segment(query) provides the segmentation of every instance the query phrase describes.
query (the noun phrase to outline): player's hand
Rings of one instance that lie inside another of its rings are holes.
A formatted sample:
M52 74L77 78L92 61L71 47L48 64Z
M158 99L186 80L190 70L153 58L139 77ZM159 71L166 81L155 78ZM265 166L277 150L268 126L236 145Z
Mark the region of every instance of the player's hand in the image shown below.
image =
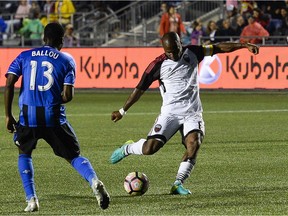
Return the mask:
M249 43L247 43L248 49L249 51L256 55L257 54L259 54L259 48L261 48L257 45Z
M16 131L15 126L17 122L16 121L14 117L12 116L8 116L10 117L6 117L6 127L8 132L11 133L15 132Z
M115 111L113 112L112 112L111 116L111 120L115 122L116 122L121 119L122 119L123 116L121 115L119 111Z

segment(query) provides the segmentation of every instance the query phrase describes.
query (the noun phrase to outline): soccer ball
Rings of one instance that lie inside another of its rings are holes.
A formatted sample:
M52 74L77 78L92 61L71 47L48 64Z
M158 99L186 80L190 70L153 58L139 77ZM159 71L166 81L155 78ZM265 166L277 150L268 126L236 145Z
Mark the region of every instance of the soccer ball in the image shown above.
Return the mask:
M127 193L134 196L138 196L142 195L148 190L149 184L149 180L145 174L140 172L135 171L137 172L132 172L127 175L124 181L124 187Z

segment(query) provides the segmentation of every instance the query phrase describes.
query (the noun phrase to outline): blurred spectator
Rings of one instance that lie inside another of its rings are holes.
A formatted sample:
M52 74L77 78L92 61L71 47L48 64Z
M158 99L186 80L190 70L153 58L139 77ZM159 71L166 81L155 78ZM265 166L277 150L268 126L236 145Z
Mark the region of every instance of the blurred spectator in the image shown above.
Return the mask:
M230 6L226 6L226 18L228 18L230 22L230 27L235 30L237 26L237 16L239 13L238 14L238 10L235 6L231 5Z
M227 17L230 21L230 27L234 29L236 29L237 24L236 23L236 17L238 13L238 11L236 7L233 6L235 5L226 5L225 10L225 14L224 18L217 21L216 23L219 29L221 29L222 28L224 19L227 19Z
M279 29L281 35L286 36L288 35L288 8L282 8L280 14L281 12L281 23L282 23L280 28Z
M4 45L3 44L3 34L5 33L7 26L7 25L3 19L2 18L1 16L0 19L0 46Z
M55 1L53 0L46 0L44 5L43 8L43 14L44 12L47 16L55 10L54 5L55 7Z
M281 13L281 8L285 8L286 5L284 0L278 1L280 0L273 0L271 1L257 1L257 3L260 9L265 13L269 14L271 17L269 25L267 27L267 31L268 29L269 33L274 35L275 32L280 28L282 23L281 18L282 20Z
M214 43L215 41L215 34L218 29L216 22L212 20L210 20L207 25L206 32L205 31L205 36L209 36L209 39L206 40L205 43L206 44Z
M288 43L287 39L288 31L288 17L287 13L288 9L285 7L280 10L281 17L280 22L281 23L279 28L275 29L275 30L272 34L272 36L281 36L281 38L274 38L272 39L274 44L283 44L283 41L285 44ZM284 36L286 37L283 37Z
M262 10L258 8L254 8L253 11L252 16L253 16L255 21L259 23L267 30L269 24L271 19L271 15L263 13L263 11Z
M201 25L201 31L202 31L201 37L204 36L205 36L205 31L201 20L199 19L197 19L191 22L189 23L191 24L185 25L186 33L187 34L182 34L182 43L183 45L187 45L191 44L191 33L192 35L193 30L195 30L195 26L198 25L200 25L199 28L199 30ZM193 34L197 34L195 31ZM192 36L193 39L195 37L193 36ZM201 38L201 42L202 44L202 40Z
M80 46L79 39L74 33L74 29L72 24L67 24L65 28L65 32L64 37L63 47L78 47Z
M165 33L170 32L176 32L181 38L182 33L185 34L186 34L186 30L181 17L176 11L176 9L174 5L170 5L167 12L162 15L160 23L160 29L159 31L161 38Z
M238 9L238 5L239 7L238 2L240 0L226 0L226 8L228 8L232 6L234 7L232 8L236 8L237 11Z
M27 0L20 0L19 4L18 6L13 20L9 20L5 21L7 25L6 32L9 36L10 35L13 33L14 33L21 28L23 19L28 17L31 6L28 2Z
M25 20L24 24L23 22L23 26L19 31L19 33L24 36L25 43L23 44L25 45L40 46L42 43L42 36L44 29L44 28L39 18L39 14L38 10L32 10L30 14L30 15L29 19Z
M246 20L244 18L241 14L238 14L236 18L237 28L236 26L235 32L235 36L240 36L244 28L247 24Z
M36 13L37 11L39 15L41 13L41 9L39 5L37 0L31 0L33 1L29 1L31 2L31 6L29 12L30 15L30 12L33 13L36 11Z
M20 0L19 6L17 8L15 15L15 19L19 19L18 20L26 18L30 15L29 14L31 6L28 2L27 0Z
M202 36L203 36L202 23L198 21L194 21L192 25L192 29L193 29L190 36L192 46L193 45L200 45L201 43L202 42L198 43Z
M58 22L64 26L71 22L71 17L76 11L73 3L72 0L57 0L55 3L55 12L57 16Z
M232 41L235 39L231 38L231 37L235 36L235 32L230 26L230 20L231 19L227 18L222 21L222 25L215 33L215 40L214 42Z
M240 42L248 42L256 44L262 43L262 38L264 37L268 37L269 35L269 33L262 25L255 21L254 17L253 16L249 16L248 19L248 25L244 27L244 28L240 36Z
M284 0L285 4L285 8L288 9L288 0Z
M43 12L45 16L44 16L47 20L42 19L42 23L48 23L57 21L57 17L55 11L55 0L46 0L46 1L43 7Z
M161 18L163 15L163 14L167 12L167 4L166 2L162 2L160 7L160 11L157 17L157 21L154 23L156 23L155 28L158 33L159 35L160 33L160 24Z
M49 22L46 15L42 14L40 17L40 21L44 28Z
M280 12L281 8L285 7L285 1L283 0L272 0L268 1L257 1L258 8L262 10L263 12L271 15L271 19L281 19L281 15Z
M257 7L257 3L255 1L245 0L240 0L240 14L244 16L246 18L250 15L252 14L253 9Z

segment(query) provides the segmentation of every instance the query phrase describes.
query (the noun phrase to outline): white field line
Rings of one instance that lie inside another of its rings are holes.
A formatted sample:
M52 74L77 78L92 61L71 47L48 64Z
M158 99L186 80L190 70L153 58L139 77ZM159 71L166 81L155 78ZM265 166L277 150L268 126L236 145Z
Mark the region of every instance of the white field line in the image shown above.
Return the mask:
M204 111L203 114L217 114L242 113L271 113L284 112L288 112L288 109L274 109L272 110L231 110L213 111ZM110 113L87 113L73 114L69 113L71 114L65 114L68 116L82 117L97 116L109 116L112 114ZM138 116L145 115L156 115L160 113L152 112L146 112L130 113L129 111L129 115L140 115ZM4 118L6 116L0 116L0 118ZM19 114L15 115L16 116Z
M238 113L271 113L284 112L288 112L288 109L276 109L274 110L232 110L214 111L204 111L203 114L213 114ZM89 114L88 112L87 114L83 113L84 114L67 114L67 116L109 116L112 114L103 113L105 114L96 113L92 114L92 113ZM138 116L145 115L157 115L160 113L152 112L146 112L130 113L130 112L127 114L132 115L140 115Z

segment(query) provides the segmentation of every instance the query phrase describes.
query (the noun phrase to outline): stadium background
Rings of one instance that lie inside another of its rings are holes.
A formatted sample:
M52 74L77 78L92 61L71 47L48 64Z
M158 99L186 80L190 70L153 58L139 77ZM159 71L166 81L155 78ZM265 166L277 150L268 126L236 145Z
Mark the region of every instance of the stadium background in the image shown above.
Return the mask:
M105 211L99 209L88 185L66 162L55 156L47 144L41 140L33 154L36 186L40 202L40 215L221 215L287 215L288 210L287 199L288 188L287 184L288 142L287 124L288 120L287 93L287 47L285 43L271 44L271 40L262 42L259 55L255 56L242 49L232 54L220 54L216 59L207 59L207 66L200 69L200 79L207 84L200 84L201 88L209 90L201 92L206 128L206 136L198 156L197 166L185 186L193 192L192 196L182 197L168 195L184 149L180 142L180 135L176 134L160 152L150 157L129 157L118 165L109 164L108 160L113 150L129 139L145 138L159 112L161 97L157 91L149 91L133 106L122 120L116 124L110 120L111 112L120 108L131 91L123 88L134 88L147 64L162 52L154 32L150 32L148 24L146 36L142 31L144 27L136 28L143 19L135 19L135 28L125 31L115 40L109 32L99 32L80 30L89 36L82 38L83 47L62 49L74 55L77 65L77 73L75 97L66 107L69 120L75 129L81 144L82 154L88 157L96 169L98 175L104 182L112 197L111 206ZM28 215L22 211L26 205L17 168L17 159L18 153L13 143L11 134L6 132L4 107L0 111L0 155L1 159L0 176L0 215ZM144 172L150 180L150 187L143 197L132 197L126 193L123 187L123 180L128 173L136 170ZM3 106L4 97L2 88L5 84L5 74L9 64L21 51L29 48L12 42L0 48L0 100ZM223 1L195 1L198 5L206 3L205 10L193 4L193 13L185 14L196 16L203 14L221 16L216 11L222 11ZM108 13L109 28L113 29L114 15ZM18 114L16 96L14 102L14 115ZM218 6L206 13L209 3ZM132 4L148 3L144 1L136 1ZM104 22L102 18L92 24ZM278 89L271 92L267 89ZM118 15L120 22L122 16ZM153 87L158 87L156 82ZM99 24L99 28L105 29Z
M199 72L200 87L203 89L286 89L288 77L288 61L286 55L288 51L288 47L271 47L265 46L260 48L260 54L256 56L247 52L245 49L227 54L219 54L209 58L206 56L200 65ZM142 74L150 62L163 52L163 48L150 47L118 48L65 48L62 52L68 52L73 56L76 62L77 72L77 76L75 88L96 88L113 89L134 88L140 80ZM11 61L24 49L14 48L2 48L0 54L1 63L0 68L0 87L5 86L5 73ZM158 84L156 81L150 88L157 88Z

